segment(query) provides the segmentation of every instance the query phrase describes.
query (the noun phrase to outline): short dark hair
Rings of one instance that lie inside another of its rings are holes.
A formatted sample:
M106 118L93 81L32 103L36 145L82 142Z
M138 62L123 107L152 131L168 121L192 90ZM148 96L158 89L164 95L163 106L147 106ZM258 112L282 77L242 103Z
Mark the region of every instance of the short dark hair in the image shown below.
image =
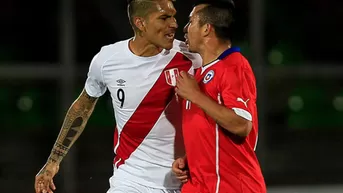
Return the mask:
M154 8L153 5L157 2L154 0L129 0L128 3L127 11L128 13L129 21L134 31L137 31L138 29L133 20L135 16L136 17L141 17L145 18L153 9Z
M128 12L129 21L134 30L134 31L138 30L137 25L136 27L133 21L134 16L135 17L141 17L145 18L155 9L154 5L160 0L130 0L126 1L128 2L127 12ZM172 0L170 1L174 1L176 0Z
M208 4L207 6L197 12L199 16L199 25L202 26L206 24L210 24L214 27L216 36L220 39L225 40L232 40L233 31L232 26L234 22L233 12L235 7L231 6L221 7L215 4Z

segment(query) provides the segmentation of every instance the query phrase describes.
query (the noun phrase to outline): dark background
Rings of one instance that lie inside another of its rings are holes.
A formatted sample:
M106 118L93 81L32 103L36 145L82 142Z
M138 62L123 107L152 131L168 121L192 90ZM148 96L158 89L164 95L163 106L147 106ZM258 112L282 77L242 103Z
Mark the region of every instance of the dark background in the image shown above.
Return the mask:
M260 125L260 135L257 151L269 190L269 192L294 192L285 188L305 185L307 189L315 185L322 185L329 188L342 183L343 163L342 143L343 129L343 59L342 55L343 35L342 25L343 13L343 1L326 0L298 1L264 0L236 0L237 10L236 38L234 43L239 46L250 61L256 76L259 95L258 101ZM128 22L126 11L126 0L53 0L47 1L1 0L0 7L0 193L20 193L33 192L34 176L46 161L60 128L65 114L69 106L82 90L91 58L100 50L101 46L131 37L133 34ZM106 192L109 186L108 179L112 173L114 117L108 92L99 102L84 132L61 166L61 170L56 179L57 193L83 193ZM183 40L182 28L186 24L192 3L186 0L179 0L175 2L179 27L177 38ZM277 191L273 187L285 187ZM328 193L332 190L326 189L321 192Z

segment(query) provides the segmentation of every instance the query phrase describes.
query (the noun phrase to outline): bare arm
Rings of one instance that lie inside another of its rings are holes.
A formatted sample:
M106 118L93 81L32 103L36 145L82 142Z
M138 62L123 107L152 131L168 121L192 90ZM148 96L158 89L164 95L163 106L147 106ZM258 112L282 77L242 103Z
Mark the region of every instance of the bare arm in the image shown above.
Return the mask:
M97 102L97 98L92 97L87 94L85 90L83 90L79 97L75 101L68 110L58 137L53 147L50 155L48 159L48 163L54 163L59 165L62 160L66 155L71 147L81 134L83 131L89 118L91 115Z

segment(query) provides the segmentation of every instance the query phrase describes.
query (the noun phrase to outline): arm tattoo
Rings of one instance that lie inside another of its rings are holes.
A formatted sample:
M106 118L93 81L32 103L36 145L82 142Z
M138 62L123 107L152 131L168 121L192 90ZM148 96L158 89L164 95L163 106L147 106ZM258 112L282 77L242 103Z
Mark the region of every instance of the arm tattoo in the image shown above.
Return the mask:
M60 133L54 146L49 157L48 161L58 163L60 163L66 155L71 147L83 131L85 127L87 122L93 111L98 98L90 97L84 90L77 100L73 104L68 111L61 129Z
M64 157L66 154L64 151L56 149L53 149L52 152L53 154L61 157Z
M81 117L77 117L72 124L66 135L65 139L62 141L62 145L68 147L69 147L72 142L73 142L73 138L77 135L78 132L81 128L83 122L83 118Z

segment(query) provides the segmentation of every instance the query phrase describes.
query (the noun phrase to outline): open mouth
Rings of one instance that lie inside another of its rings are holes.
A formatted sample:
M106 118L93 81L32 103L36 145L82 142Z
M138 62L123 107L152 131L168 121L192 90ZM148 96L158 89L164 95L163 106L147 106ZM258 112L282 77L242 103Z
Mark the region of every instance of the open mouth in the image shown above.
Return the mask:
M165 37L170 40L174 40L175 34L176 33L169 33L171 34L166 34Z

